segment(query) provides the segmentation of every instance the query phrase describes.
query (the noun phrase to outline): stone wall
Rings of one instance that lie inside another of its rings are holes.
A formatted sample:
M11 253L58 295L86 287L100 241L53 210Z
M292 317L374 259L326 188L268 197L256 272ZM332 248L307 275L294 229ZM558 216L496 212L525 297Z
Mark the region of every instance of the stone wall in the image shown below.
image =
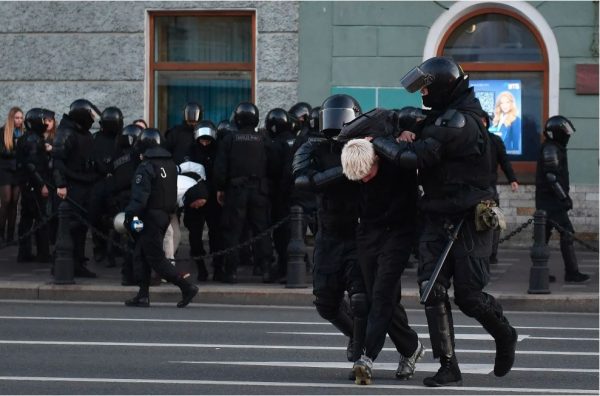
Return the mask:
M25 111L33 107L46 107L56 111L59 117L65 112L72 101L81 97L89 99L101 109L114 105L122 109L126 122L145 116L149 103L144 102L147 97L145 69L147 60L146 35L146 16L148 10L256 10L257 26L256 61L256 101L263 115L272 107L289 107L297 102L298 68L298 2L232 1L98 2L93 1L77 2L19 2L0 2L0 99L0 126L4 121L10 107L17 105Z
M570 186L570 195L574 203L574 208L569 212L569 216L576 232L576 236L581 239L597 245L598 241L599 207L598 186L578 184ZM506 216L507 228L501 236L501 238L532 217L535 211L535 185L521 185L518 192L513 193L508 185L499 185L498 189L500 194L500 206ZM504 243L502 246L519 247L532 246L533 226L532 224L522 232ZM558 245L556 241L559 235L555 232L549 245Z

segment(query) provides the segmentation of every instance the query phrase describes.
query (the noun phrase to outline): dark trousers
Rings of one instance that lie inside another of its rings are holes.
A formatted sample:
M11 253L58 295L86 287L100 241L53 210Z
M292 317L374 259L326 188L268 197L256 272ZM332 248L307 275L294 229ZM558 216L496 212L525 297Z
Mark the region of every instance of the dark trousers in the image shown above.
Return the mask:
M226 190L225 199L221 221L224 244L227 249L240 243L242 234L244 227L247 223L253 236L259 234L267 229L270 223L270 205L268 196L261 188L261 183L258 181L252 181L238 185L231 186ZM258 241L253 245L254 255L262 265L269 263L272 256L272 246L270 237L266 236ZM239 256L238 252L233 252L227 256L225 260L227 272L232 272L237 269L239 262Z
M489 265L489 259L491 251L492 230L476 232L473 215L469 213L465 215L465 219L462 228L447 257L437 281L446 291L450 286L452 280L454 285L454 298L455 302L464 314L477 320L495 338L502 334L508 333L508 322L504 316L501 305L490 295L482 291L490 280ZM448 241L447 225L459 223L456 218L450 220L429 214L425 219L424 229L420 239L419 251L420 261L418 275L419 283L428 281L442 252ZM438 296L433 293L426 303L426 311L434 304L445 304L449 308L448 297L444 291L444 296ZM430 337L433 341L446 335L436 333L439 325L432 322L432 318L428 316ZM450 328L452 321L449 311L450 321Z
M313 280L313 293L316 298L314 303L319 313L324 319L329 320L336 315L343 305L344 296L346 291L351 296L356 293L365 293L365 287L357 260L357 249L354 235L343 236L325 233L320 230L315 237Z
M85 253L85 247L88 228L85 222L81 218L86 218L87 214L80 209L87 210L91 189L90 185L75 183L70 183L67 189L68 200L63 200L59 206L59 212L68 206L67 211L69 214L69 230L73 246L72 256L76 266L84 264L86 260ZM75 202L74 205L71 201Z
M273 231L272 235L273 239L273 244L278 257L278 261L277 268L279 276L285 276L287 271L288 254L287 251L291 236L291 230L289 221L283 224ZM276 223L290 214L290 208L288 200L285 197L277 196L273 198L272 213L272 224Z
M151 270L153 270L162 278L172 283L177 281L178 277L178 273L165 256L163 245L164 236L170 222L170 217L167 212L160 210L148 210L142 219L144 227L136 239L134 258L134 270L136 278L140 283L139 296L148 296L151 276Z
M415 331L409 326L406 312L400 302L401 296L401 286L400 279L410 256L414 239L414 229L405 230L386 227L369 226L361 223L357 233L358 259L369 299L369 310L367 324L365 344L365 354L374 360L382 349L388 332L399 353L407 357L411 356L417 347L418 337Z
M220 205L214 200L209 200L203 208L194 209L187 207L184 210L184 216L183 221L185 226L188 230L190 249L190 255L194 257L206 255L202 239L205 224L208 228L209 248L211 253L218 251L223 249L223 241L220 224L222 209ZM223 257L218 257L213 260L213 265L221 263Z
M18 256L24 258L32 256L32 239L31 235L24 237L24 234L28 232L33 228L46 221L47 214L46 211L48 198L42 197L40 192L33 190L29 185L21 185L21 215L18 227L19 245L19 249ZM35 233L37 252L37 257L41 259L48 259L50 254L49 243L48 225L46 224L38 229Z

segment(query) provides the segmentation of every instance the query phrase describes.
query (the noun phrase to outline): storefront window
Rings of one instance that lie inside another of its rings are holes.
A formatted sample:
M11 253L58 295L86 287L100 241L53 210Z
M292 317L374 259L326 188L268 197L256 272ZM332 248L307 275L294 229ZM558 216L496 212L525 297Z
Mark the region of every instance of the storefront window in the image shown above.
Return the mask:
M228 119L233 108L241 101L253 101L254 80L255 16L253 12L224 12L220 13L176 12L161 12L151 15L151 59L150 63L151 97L150 121L163 132L173 126L182 122L182 109L188 101L196 101L204 107L204 118L217 123L223 119Z

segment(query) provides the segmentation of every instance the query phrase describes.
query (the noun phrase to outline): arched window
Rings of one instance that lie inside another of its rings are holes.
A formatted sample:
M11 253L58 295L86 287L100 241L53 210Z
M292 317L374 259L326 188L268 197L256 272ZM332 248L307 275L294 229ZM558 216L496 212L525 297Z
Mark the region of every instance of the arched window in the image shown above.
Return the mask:
M541 139L541 131L544 121L548 116L548 56L544 42L537 30L528 20L506 8L480 8L466 14L454 21L440 41L436 55L451 56L462 65L491 121L490 130L502 137L513 165L519 176L521 182L532 182Z

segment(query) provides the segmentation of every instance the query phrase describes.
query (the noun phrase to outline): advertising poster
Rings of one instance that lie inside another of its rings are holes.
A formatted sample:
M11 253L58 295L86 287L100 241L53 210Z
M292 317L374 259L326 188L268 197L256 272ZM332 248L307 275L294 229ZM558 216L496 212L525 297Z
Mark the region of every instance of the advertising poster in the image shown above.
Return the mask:
M520 80L472 80L471 85L474 89L483 109L488 113L490 121L489 131L496 134L502 138L506 148L507 154L516 155L522 154L521 101L521 87L522 85Z

